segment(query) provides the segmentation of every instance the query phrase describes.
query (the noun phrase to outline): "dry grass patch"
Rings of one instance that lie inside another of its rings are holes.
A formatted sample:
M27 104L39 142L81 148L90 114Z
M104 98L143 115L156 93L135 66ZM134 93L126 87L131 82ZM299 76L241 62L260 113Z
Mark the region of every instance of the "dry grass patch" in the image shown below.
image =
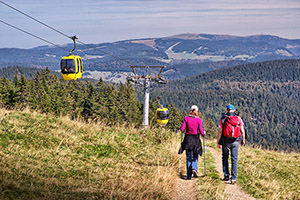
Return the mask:
M271 199L281 199L298 200L300 196L300 153L284 153L278 152L259 149L243 148L244 151L240 152L239 165L239 172L240 176L239 181L240 185L249 192L256 198Z
M72 121L65 117L57 118L28 111L22 112L15 111L11 112L0 109L0 199L7 199L169 199L173 198L173 190L175 186L176 172L174 164L178 159L174 145L176 138L173 133L167 132L161 129L151 130L139 130L129 127L109 127L104 124L85 123L77 121Z

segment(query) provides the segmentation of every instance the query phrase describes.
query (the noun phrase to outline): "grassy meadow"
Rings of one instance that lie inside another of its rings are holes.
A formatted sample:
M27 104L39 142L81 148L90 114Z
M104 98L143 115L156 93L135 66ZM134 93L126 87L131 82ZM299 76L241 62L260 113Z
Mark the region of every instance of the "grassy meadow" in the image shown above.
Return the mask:
M250 194L256 198L263 199L275 199L298 200L300 199L300 153L285 153L266 150L249 148L243 148L244 151L240 151L239 158L239 184Z
M109 127L104 124L85 123L77 121L71 121L67 117L57 118L28 111L23 112L0 110L0 199L172 199L176 182L177 174L174 164L179 162L177 154L178 146L175 147L175 136L171 133L161 129L151 130L139 130L128 127Z
M175 199L178 176L178 165L179 157L177 153L180 142L180 135L163 129L140 130L132 127L118 126L110 127L102 123L88 123L72 120L66 117L57 118L49 115L41 114L27 110L23 111L8 111L0 108L0 199L128 199ZM283 153L247 147L243 147L239 154L238 183L246 192L259 199L285 199L298 200L300 196L300 154L294 153ZM199 157L199 177L196 183L200 199L225 199L224 186L214 166L214 160L210 152L206 150L206 176L202 178L203 172L203 157ZM181 171L185 174L185 154L182 155ZM215 147L215 141L206 141L207 145Z

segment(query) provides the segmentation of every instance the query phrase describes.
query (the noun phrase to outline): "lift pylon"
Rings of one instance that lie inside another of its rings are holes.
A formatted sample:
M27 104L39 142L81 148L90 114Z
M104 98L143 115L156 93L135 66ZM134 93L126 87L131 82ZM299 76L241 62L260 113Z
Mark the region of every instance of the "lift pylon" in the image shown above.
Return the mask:
M150 83L153 82L157 83L158 84L165 84L167 83L167 79L161 75L162 70L166 67L164 66L131 66L134 75L130 76L127 77L127 80L134 83L139 84L144 86L144 97L143 116L143 125L144 127L148 127L149 125L149 107L150 87ZM153 69L154 68L160 68L160 70L156 75L152 75L149 73L149 69ZM144 69L145 73L144 75L139 75L136 73L136 69L138 68L140 68Z

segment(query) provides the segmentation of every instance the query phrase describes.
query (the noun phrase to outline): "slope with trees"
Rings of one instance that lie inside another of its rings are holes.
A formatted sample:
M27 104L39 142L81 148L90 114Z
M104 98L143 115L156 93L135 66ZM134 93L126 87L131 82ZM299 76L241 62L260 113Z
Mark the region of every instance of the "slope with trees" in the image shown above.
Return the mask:
M231 103L236 106L244 120L248 131L248 139L251 143L264 146L264 147L285 150L295 150L299 151L300 137L300 130L299 126L300 122L300 60L277 60L238 66L214 71L187 78L181 80L171 81L165 86L158 86L159 89L154 88L153 95L160 96L163 103L171 101L179 108L183 111L188 109L191 104L197 104L202 112L209 117L217 124L219 119L224 112L227 104Z
M59 79L56 74L47 69L37 71L32 79L26 79L24 75L20 73L15 74L15 76L11 81L4 76L0 80L0 107L8 109L20 109L29 108L40 111L43 113L50 113L56 116L63 116L67 115L74 119L82 119L86 121L102 121L109 125L124 124L138 126L142 125L143 109L143 104L136 99L136 92L133 85L129 82L117 84L106 83L101 79L97 82L86 80L66 81L61 78ZM184 113L179 110L171 101L169 105L170 118L169 122L165 127L172 130L178 130L183 119ZM155 110L160 107L160 102L155 98L150 104L149 118L151 126L158 126L155 119ZM6 72L10 72L17 71L17 67L7 68ZM34 71L29 71L28 74L36 72ZM209 124L209 118L207 118Z

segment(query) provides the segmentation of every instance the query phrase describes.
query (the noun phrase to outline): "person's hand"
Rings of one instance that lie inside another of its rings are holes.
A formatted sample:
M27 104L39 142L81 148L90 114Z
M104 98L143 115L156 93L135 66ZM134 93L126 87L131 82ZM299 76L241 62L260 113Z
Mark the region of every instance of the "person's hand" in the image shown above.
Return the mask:
M241 142L242 147L244 144L245 146L245 140L244 138Z
M221 145L217 144L218 149L221 149Z

